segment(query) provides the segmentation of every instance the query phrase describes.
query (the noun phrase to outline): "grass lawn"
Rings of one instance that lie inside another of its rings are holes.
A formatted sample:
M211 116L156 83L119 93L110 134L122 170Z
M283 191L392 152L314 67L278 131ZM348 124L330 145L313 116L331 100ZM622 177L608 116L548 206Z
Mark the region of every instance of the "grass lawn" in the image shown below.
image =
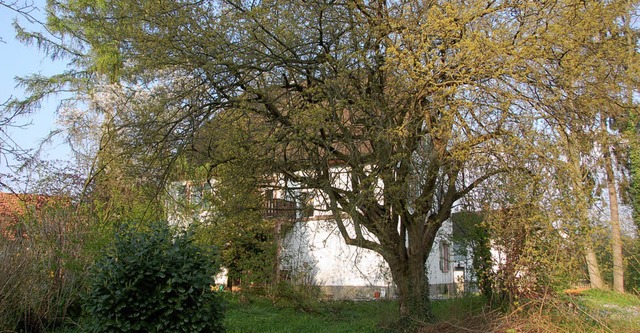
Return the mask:
M228 333L241 332L279 332L283 333L288 332L385 332L379 326L393 323L398 317L397 302L387 301L353 302L347 301L319 303L310 310L304 311L287 306L274 306L270 300L263 298L253 298L249 301L240 303L237 298L233 297L229 301L225 322Z
M582 314L586 321L594 323L597 326L601 326L613 332L640 332L640 297L628 294L620 294L610 291L594 290L585 291L582 295L575 297L575 302L578 306L576 311Z
M510 333L525 332L611 332L640 333L640 298L632 295L622 295L612 292L589 290L578 296L568 296L560 295L555 299L539 300L531 301L520 307L508 309L492 309L487 307L483 299L478 296L432 301L433 311L436 318L436 323L424 323L421 332L506 332ZM236 296L231 296L229 300L225 323L228 332L389 332L388 328L398 319L398 304L394 301L380 301L358 302L343 301L333 302L318 302L305 312L290 305L277 306L266 298L254 298L246 302L240 302Z
M613 332L640 333L640 298L632 295L622 295L608 291L589 290L576 296L559 295L555 298L531 301L516 308L502 309L490 309L480 296L472 296L432 302L436 323L423 323L420 333L485 332L517 333L522 332L567 332L576 333L596 332L609 333ZM291 303L273 303L269 298L233 295L226 292L224 296L227 302L225 325L228 333L245 332L281 332L393 332L388 329L398 318L398 305L396 301L348 301L314 302L308 306L301 307ZM66 327L55 331L59 333L76 333L81 331L76 327Z

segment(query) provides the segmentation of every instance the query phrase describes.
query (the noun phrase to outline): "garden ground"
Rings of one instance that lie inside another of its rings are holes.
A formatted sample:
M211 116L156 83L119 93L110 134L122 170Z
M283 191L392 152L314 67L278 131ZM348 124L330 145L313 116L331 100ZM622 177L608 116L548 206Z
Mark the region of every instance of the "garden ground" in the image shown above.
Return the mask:
M553 298L524 302L518 307L509 309L489 308L480 296L471 296L433 301L433 307L437 322L432 324L420 323L420 333L486 332L510 333L533 332L555 333L560 332L582 333L593 332L611 333L615 332L640 333L640 297L632 295L623 295L606 291L590 290L576 295L559 295ZM227 308L225 324L228 333L241 333L333 332L392 333L394 324L398 318L397 301L343 301L303 303L275 301L265 297L225 293L223 297L227 300ZM76 333L81 331L69 327L56 332L63 333Z
M437 320L435 324L421 324L421 332L502 332L506 333L529 332L640 332L640 298L632 295L621 295L611 292L592 290L576 295L560 295L556 298L526 302L514 309L487 308L483 299L477 296L434 301L433 306ZM305 308L275 303L268 299L257 297L239 297L234 295L230 297L225 322L228 332L383 332L392 332L393 323L398 319L397 302L391 301L349 302L321 302Z

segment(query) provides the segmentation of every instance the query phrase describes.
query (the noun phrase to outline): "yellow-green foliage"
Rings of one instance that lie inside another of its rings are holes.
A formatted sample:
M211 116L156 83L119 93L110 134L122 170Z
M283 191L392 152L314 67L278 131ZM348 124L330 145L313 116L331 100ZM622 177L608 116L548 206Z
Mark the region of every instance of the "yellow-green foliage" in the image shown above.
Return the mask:
M92 88L104 80L103 73L119 78L117 86L127 98L103 108L110 123L104 129L107 139L99 145L109 151L98 166L107 169L107 161L122 160L131 172L122 185L142 179L152 184L167 177L167 165L195 151L204 165L226 164L241 172L246 163L262 166L255 174L282 174L307 189L324 191L338 229L349 243L376 251L387 260L399 290L404 315L429 318L424 264L437 232L464 198L478 211L517 211L515 219L502 219L503 246L510 246L508 236L521 236L509 276L524 275L540 286L544 275L530 275L538 257L546 260L536 267L556 268L548 258L564 258L554 252L552 223L561 222L589 230L585 218L588 188L582 181L582 158L594 151L594 142L607 147L619 137L600 129L604 120L623 116L636 103L626 95L637 86L637 55L632 29L620 20L636 14L637 0L592 1L574 0L544 1L255 1L99 1L51 1L49 15L57 17L55 32L81 45L67 52L81 70L88 70ZM581 210L575 214L560 214L550 198L569 188ZM479 198L491 196L492 182L505 173L514 176L505 180L498 202L479 203ZM331 166L344 166L349 175L349 186L335 186ZM564 182L556 181L562 167L573 177ZM141 96L129 92L138 90L149 94ZM536 209L526 212L529 201ZM216 130L219 121L228 126Z

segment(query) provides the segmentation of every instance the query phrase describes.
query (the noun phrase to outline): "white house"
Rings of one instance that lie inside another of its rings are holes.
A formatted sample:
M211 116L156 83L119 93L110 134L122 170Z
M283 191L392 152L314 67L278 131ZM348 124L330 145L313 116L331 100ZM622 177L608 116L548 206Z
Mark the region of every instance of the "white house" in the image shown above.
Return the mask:
M347 299L389 298L395 296L395 289L389 268L381 256L373 251L346 244L333 221L333 216L327 208L326 200L317 191L282 189L287 187L280 184L266 194L265 218L288 215L277 214L277 207L289 202L291 207L295 207L295 214L288 214L289 226L280 237L279 259L281 275L295 282L317 285L328 298ZM444 223L437 236L426 264L432 296L452 295L468 289L469 282L472 278L470 260L465 257L456 256L450 240L452 233L452 223L450 220ZM209 207L201 201L203 191L212 190L206 186L189 182L178 182L173 185L170 193L174 200L167 200L168 222L181 225L207 216ZM176 198L186 198L192 210L177 210L175 204Z

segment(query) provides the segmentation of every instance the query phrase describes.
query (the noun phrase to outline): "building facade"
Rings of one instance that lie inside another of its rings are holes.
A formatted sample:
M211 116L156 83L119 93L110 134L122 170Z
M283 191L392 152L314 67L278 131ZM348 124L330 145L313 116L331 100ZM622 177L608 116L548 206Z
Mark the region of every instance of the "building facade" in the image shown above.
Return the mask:
M328 208L327 200L319 191L298 189L290 184L280 183L265 191L263 216L267 219L279 219L276 232L280 233L278 248L279 277L295 282L318 286L327 299L355 299L392 298L396 296L396 291L388 265L378 253L370 250L346 244L336 226L332 213ZM467 257L457 254L451 239L452 231L452 221L445 222L439 231L427 261L426 266L432 296L436 297L456 295L464 291L468 291L473 279L470 262ZM206 219L211 212L212 207L203 202L203 191L211 191L210 185L196 184L192 182L175 182L169 191L171 199L167 201L168 220L171 224L184 226L190 221ZM224 276L219 276L218 281L224 281ZM373 235L367 235L374 241Z

